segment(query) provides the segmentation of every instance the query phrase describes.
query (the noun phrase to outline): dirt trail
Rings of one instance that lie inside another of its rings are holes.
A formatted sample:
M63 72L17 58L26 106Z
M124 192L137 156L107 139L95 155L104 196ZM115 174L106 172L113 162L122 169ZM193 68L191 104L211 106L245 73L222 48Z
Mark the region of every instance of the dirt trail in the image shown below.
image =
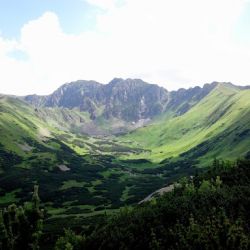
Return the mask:
M159 195L163 195L164 193L172 191L174 188L174 184L172 184L168 186L157 190L149 195L141 201L138 203L140 204L151 200L154 196L158 194Z

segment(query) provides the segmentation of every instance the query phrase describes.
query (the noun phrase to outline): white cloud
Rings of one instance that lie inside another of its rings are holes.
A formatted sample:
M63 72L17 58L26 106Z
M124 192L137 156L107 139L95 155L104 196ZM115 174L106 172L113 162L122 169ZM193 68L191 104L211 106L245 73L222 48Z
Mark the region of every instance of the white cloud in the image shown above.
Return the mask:
M106 10L115 8L118 2L118 0L87 0L88 3L92 5L97 6L99 8Z
M170 89L174 89L216 80L221 81L230 81L240 84L250 84L249 70L250 64L250 46L240 47L235 41L233 34L235 25L245 6L245 0L131 0L123 1L123 5L118 5L118 1L110 0L88 0L88 2L104 10L97 15L96 30L78 35L70 35L63 32L56 14L51 12L46 12L43 16L24 25L21 31L21 37L19 41L8 41L0 37L0 65L1 69L0 78L0 92L22 94L34 93L45 94L51 92L62 83L79 79L93 79L106 83L114 77L133 77L142 78L147 81L161 84ZM28 55L28 59L24 61L14 59L8 56L9 52L16 49L21 50Z

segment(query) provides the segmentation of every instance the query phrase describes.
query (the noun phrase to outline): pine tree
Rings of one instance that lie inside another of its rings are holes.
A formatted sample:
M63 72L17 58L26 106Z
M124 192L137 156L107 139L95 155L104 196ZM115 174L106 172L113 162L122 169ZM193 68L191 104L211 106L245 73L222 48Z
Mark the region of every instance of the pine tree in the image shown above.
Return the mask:
M150 249L155 250L160 250L161 248L159 240L156 238L156 235L153 229L151 227L151 240L149 246Z
M32 227L32 249L35 250L39 249L39 240L42 234L43 222L43 211L40 210L40 199L38 194L38 190L39 186L37 185L34 186L34 191L32 199L32 207L31 214L32 216L30 217L31 221L30 220Z
M32 198L32 202L31 206L18 207L14 204L9 206L2 211L0 213L0 250L12 250L16 249L21 250L27 250L31 249L35 250L39 249L39 241L41 237L42 233L43 212L40 208L40 199L38 195L38 186L34 186L34 193Z
M34 188L34 190L32 198L32 205L34 210L39 210L40 200L38 193L39 186L37 185L35 185Z
M4 224L3 218L3 214L1 210L0 211L0 250L2 250L7 249L7 245L8 239L7 231Z

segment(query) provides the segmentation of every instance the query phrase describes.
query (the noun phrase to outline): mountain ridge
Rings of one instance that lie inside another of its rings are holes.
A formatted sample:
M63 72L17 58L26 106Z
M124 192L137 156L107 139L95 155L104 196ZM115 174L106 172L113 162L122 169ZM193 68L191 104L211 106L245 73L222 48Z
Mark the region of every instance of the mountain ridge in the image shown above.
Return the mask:
M157 107L150 107L155 103L159 102L160 106L167 97L167 91L161 87L153 84L149 84L138 79L135 80L129 79L124 80L119 78L115 78L110 83L105 85L92 81L83 81L83 80L65 84L60 87L50 95L46 96L40 96L34 95L26 96L25 100L37 107L45 106L46 107L62 107L72 109L77 108L81 111L87 111L91 116L92 121L98 116L99 108L103 108L102 116L108 119L110 117L120 118L126 121L136 121L154 116L154 113L157 114ZM131 109L125 107L124 104L131 105ZM130 110L135 108L137 112Z
M127 96L127 86L141 86L143 91L138 94L140 96L145 93L145 85L151 87L156 85L151 85L146 83L141 80L125 80L117 78L110 82L111 87L106 85L107 87L111 89L110 93L103 93L113 103L103 101L102 96L98 95L95 96L96 100L102 100L102 103L95 103L91 98L92 92L91 88L98 88L103 85L92 81L91 82L79 81L64 85L54 92L59 95L68 91L67 86L76 88L75 92L81 96L81 91L85 91L83 101L89 103L90 111L83 108L52 106L45 107L27 104L27 106L19 104L20 107L25 107L26 111L19 114L27 113L31 119L35 118L38 122L57 130L91 136L106 136L113 135L118 136L125 145L127 140L133 140L132 146L141 148L147 150L137 155L132 155L132 158L144 158L155 161L159 161L172 156L192 155L195 147L199 151L205 141L210 145L219 144L215 142L216 138L221 138L224 133L224 141L229 140L233 145L237 141L237 137L241 136L242 142L248 145L246 139L248 118L242 115L248 111L248 97L249 87L239 87L229 83L222 83L214 82L210 84L206 84L202 87L197 87L186 89L180 89L177 91L167 92L168 96L162 104L164 108L161 112L152 117L144 117L136 122L133 120L122 120L121 112L131 103L126 104L125 100L132 98ZM67 94L70 98L77 99L70 90ZM131 111L136 113L143 111L132 108ZM243 126L239 129L236 125L240 123L239 118ZM83 84L87 90L79 88ZM231 129L227 132L223 130L227 127ZM246 153L246 145L241 152ZM11 102L7 104L10 107L15 102ZM125 89L121 89L120 86L125 86ZM133 92L131 97L136 98ZM230 140L236 138L234 142ZM150 155L146 154L150 151Z
M91 120L101 117L107 120L111 118L117 118L127 122L137 122L143 119L151 119L158 115L170 110L180 115L186 112L214 89L220 82L214 82L210 84L206 84L202 87L197 86L186 89L182 88L174 91L169 91L164 88L154 84L147 83L140 79L129 79L115 78L107 84L102 84L95 81L89 81L81 80L64 84L51 94L46 96L32 95L25 96L24 99L36 107L56 107L72 109L76 108L81 111L89 113ZM230 83L223 83L242 89L247 87L239 87Z
M250 144L249 135L250 89L238 89L231 85L219 84L209 94L187 112L179 116L170 116L146 127L138 129L124 136L124 140L130 140L144 148L152 151L150 155L145 154L140 157L157 160L175 156L182 156L194 158L203 158L202 162L215 157L222 157L226 159L233 158L236 153L240 156L244 157L248 153Z

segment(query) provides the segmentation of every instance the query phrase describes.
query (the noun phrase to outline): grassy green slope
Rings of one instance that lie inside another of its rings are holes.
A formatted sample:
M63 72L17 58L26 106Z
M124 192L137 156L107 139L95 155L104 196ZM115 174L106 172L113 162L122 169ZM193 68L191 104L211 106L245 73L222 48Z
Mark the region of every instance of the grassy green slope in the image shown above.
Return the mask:
M24 143L23 138L31 138L35 140L40 140L42 144L42 139L47 136L48 137L51 135L47 128L46 124L41 122L34 114L32 108L20 100L16 98L7 97L1 97L0 102L0 128L1 144L8 150L14 151L21 155L27 150L22 150L21 144Z
M80 135L77 130L73 134L71 125L65 123L69 121L79 121L78 125L88 121L88 117L76 110L72 111L59 109L36 109L19 99L11 97L0 97L0 206L15 202L27 200L29 195L28 190L32 190L34 183L38 183L40 187L41 197L49 209L51 220L75 215L85 217L98 214L107 209L113 210L125 204L131 204L137 202L155 190L174 181L182 175L192 175L194 171L193 166L197 157L204 163L208 163L215 155L227 159L245 155L249 151L250 145L250 90L241 90L231 85L220 84L213 91L194 106L186 113L180 116L175 116L171 113L161 117L153 124L130 133L124 136L108 138L92 138L85 135ZM170 157L179 160L154 164ZM144 159L151 159L153 163ZM58 210L59 206L64 208Z
M90 137L81 133L81 129L85 124L89 122L89 117L84 112L80 112L77 110L73 110L57 108L35 108L18 98L3 96L0 99L0 131L1 145L7 150L12 151L21 156L28 156L33 154L35 152L31 152L36 146L31 144L37 143L45 147L57 149L59 146L54 143L50 145L48 142L49 139L56 139L64 143L79 154L83 155L88 154L125 154L138 151L140 149L134 149L132 150L128 147L119 145L119 142L117 142L111 138L106 139Z
M49 121L54 116L61 117L61 109L57 115L57 110L51 111L38 111L33 107L17 98L4 96L0 98L0 207L15 202L29 201L30 191L35 183L39 184L41 198L49 210L50 220L59 219L74 215L85 217L101 214L106 208L110 211L126 204L136 203L148 194L166 183L166 178L159 176L152 176L146 173L136 171L116 160L115 155L134 153L140 153L141 149L132 149L127 146L123 146L113 138L108 139L94 138L69 132L65 126L63 131L53 127ZM37 112L44 112L42 116ZM42 117L49 113L48 117Z
M34 150L38 147L43 147L49 151L52 149L56 150L60 148L59 144L48 142L52 139L64 140L67 145L73 147L72 143L76 138L82 142L81 151L75 144L75 148L78 149L79 153L88 153L88 148L82 143L89 139L86 135L78 137L68 131L71 130L71 126L67 124L66 120L70 119L73 120L79 120L81 116L75 111L63 110L57 109L53 110L45 109L39 109L34 108L18 98L3 96L0 99L0 132L1 144L5 150L10 151L22 157L26 158L34 155ZM54 158L52 154L47 152L44 156ZM41 156L42 152L39 152L39 156Z
M81 126L85 123L90 121L89 114L85 112L79 112L81 111L75 109L71 110L64 108L57 108L59 107L52 108L48 108L44 107L46 108L36 108L35 111L36 116L37 116L42 120L48 124L53 127L55 127L61 130L71 130L77 132Z
M143 148L152 150L137 157L146 158L156 161L160 161L165 158L173 157L177 157L182 154L191 156L196 154L197 157L202 157L206 160L216 156L219 157L232 158L246 154L250 146L249 132L250 126L250 90L241 90L231 85L223 84L219 84L214 90L184 115L171 118L137 130L121 138L126 141L133 141ZM210 145L208 149L204 147L206 143ZM198 152L203 146L202 152Z

